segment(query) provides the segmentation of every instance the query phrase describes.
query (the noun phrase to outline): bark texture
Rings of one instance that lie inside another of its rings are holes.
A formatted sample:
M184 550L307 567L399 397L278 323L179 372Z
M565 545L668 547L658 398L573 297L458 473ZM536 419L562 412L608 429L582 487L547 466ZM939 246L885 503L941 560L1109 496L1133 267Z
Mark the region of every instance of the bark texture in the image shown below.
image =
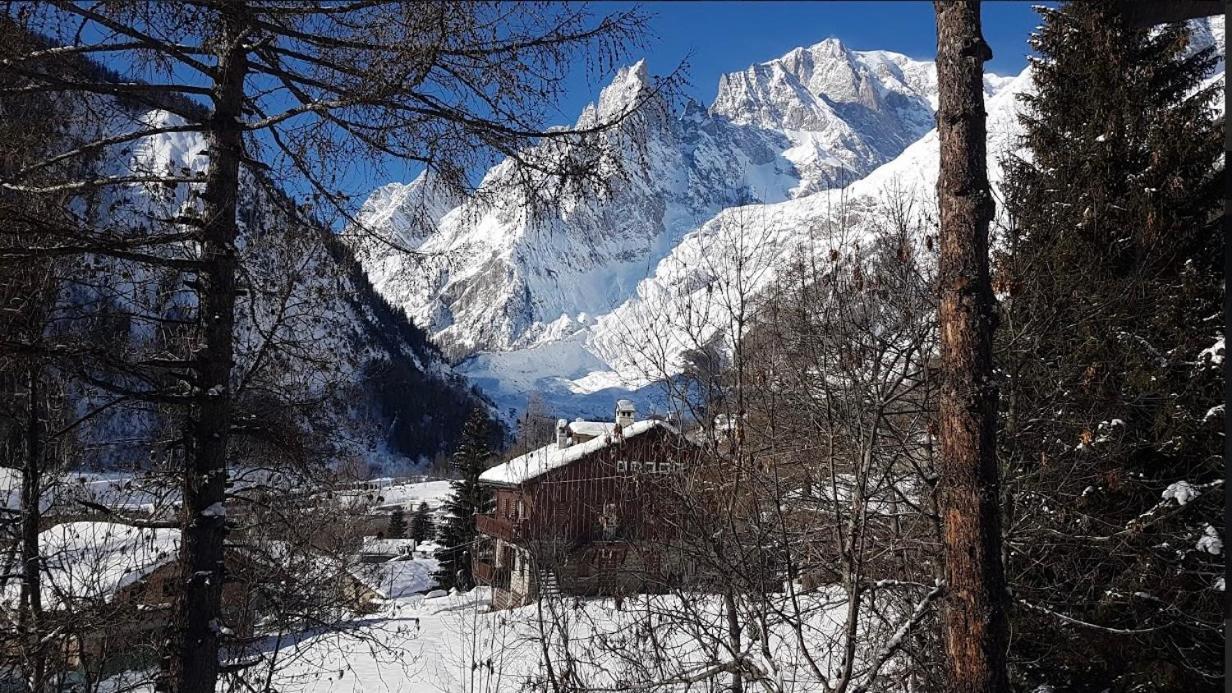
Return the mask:
M42 375L40 366L31 365L28 370L28 415L25 446L25 461L21 485L21 548L22 578L19 596L19 628L22 632L25 663L27 668L27 681L32 691L41 691L45 688L46 668L43 642L43 607L41 597L41 557L38 538L42 518L40 503L45 442L45 426L42 398Z
M216 40L217 62L212 98L213 108L207 131L208 166L200 220L202 270L198 277L198 327L201 331L201 345L194 359L195 400L188 420L186 461L191 467L184 476L181 567L184 589L178 611L170 684L177 693L214 693L218 679L221 623L221 595L225 580L224 547L226 532L225 503L228 441L233 408L230 381L234 358L234 313L236 290L239 170L243 152L243 133L240 125L244 100L244 82L248 69L245 41L248 28L239 3L220 12L221 27Z
M940 502L948 592L942 619L942 636L945 645L947 688L950 693L1007 692L1006 655L1008 636L1004 571L1000 556L999 485L995 451L996 393L992 378L992 338L995 325L995 303L989 278L988 227L994 210L986 172L985 114L982 85L983 64L992 54L981 34L979 1L939 1L935 3L938 36L937 67L939 90L938 129L940 144L939 208L940 214L940 327L942 386L939 406Z

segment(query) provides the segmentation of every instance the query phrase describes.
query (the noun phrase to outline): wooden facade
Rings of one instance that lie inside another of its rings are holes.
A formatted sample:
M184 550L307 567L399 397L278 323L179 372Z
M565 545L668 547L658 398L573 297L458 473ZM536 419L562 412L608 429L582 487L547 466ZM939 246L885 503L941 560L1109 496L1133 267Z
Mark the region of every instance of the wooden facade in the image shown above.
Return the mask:
M609 442L577 459L516 483L493 482L495 505L492 514L476 517L480 540L473 558L473 571L480 583L494 587L494 604L501 607L523 604L542 591L558 590L574 594L623 594L658 590L683 578L688 568L667 549L677 529L673 499L687 487L688 472L696 461L697 449L668 424L658 422L626 439L618 425L601 434ZM574 434L574 444L596 437ZM591 428L605 425L583 422Z
M97 680L125 670L153 667L162 655L173 616L174 602L181 591L180 568L176 560L168 560L139 579L109 594L84 594L70 604L46 610L44 626L59 634L54 647L53 663L67 672L71 681ZM228 575L222 591L222 622L240 639L253 637L257 621L271 611L260 593L259 585L277 584L282 567L263 563L260 558L242 551L228 550L225 554ZM328 573L335 584L318 586L334 593L340 607L354 613L370 613L384 596L377 590L347 571L341 569ZM1 619L0 626L15 627ZM5 682L0 678L0 690L5 690Z

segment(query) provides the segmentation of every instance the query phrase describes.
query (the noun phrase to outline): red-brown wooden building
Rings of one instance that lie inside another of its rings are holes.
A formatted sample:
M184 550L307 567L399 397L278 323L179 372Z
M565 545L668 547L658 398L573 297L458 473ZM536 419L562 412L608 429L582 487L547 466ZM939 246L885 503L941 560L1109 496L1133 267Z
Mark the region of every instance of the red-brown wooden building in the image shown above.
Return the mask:
M555 442L485 471L480 481L494 488L495 504L493 514L477 516L479 540L473 559L473 571L478 581L493 588L493 604L499 607L522 605L540 593L556 590L578 594L625 594L660 589L684 578L689 566L665 548L676 530L672 498L681 491L686 472L695 462L698 450L672 424L659 420L636 420L632 402L620 400L614 422L558 421Z

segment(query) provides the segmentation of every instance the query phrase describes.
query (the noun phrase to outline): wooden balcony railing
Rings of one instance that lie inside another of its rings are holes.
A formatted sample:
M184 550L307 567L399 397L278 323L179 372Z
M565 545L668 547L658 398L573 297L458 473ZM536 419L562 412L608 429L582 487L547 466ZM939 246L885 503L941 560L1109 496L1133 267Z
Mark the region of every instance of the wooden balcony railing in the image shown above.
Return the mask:
M476 515L476 528L480 533L507 541L513 541L517 535L520 523L516 523L503 519L487 515Z
M472 561L472 572L477 582L482 585L507 588L509 586L510 572L507 568L497 568L493 564L476 559Z

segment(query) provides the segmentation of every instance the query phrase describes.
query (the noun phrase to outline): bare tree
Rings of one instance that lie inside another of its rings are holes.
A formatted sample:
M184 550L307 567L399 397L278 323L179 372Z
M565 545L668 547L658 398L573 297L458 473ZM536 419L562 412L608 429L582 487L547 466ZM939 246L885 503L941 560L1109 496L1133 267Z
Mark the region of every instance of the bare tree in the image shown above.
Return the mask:
M558 594L541 595L533 620L543 659L553 663L546 677L562 686L609 690L789 690L794 682L829 691L871 690L894 681L904 686L933 684L934 644L928 627L940 596L939 532L933 498L932 433L936 387L931 376L935 331L929 233L934 219L909 191L894 189L883 205L832 194L837 206L802 239L797 227L744 210L733 211L698 233L690 263L671 276L679 290L649 295L645 310L629 311L618 351L635 356L647 380L662 382L704 452L689 472L666 487L667 493L644 510L661 532L641 539L647 565L682 565L681 575L648 568L640 576L644 595L617 597L619 626L611 625L602 606Z
M992 340L996 317L989 275L988 227L994 210L986 170L985 116L982 87L983 64L992 54L981 33L979 1L937 1L938 130L940 146L940 173L937 185L940 212L939 317L942 380L939 417L940 510L945 548L947 598L941 627L946 651L947 689L958 693L1008 691L1005 654L1008 643L1007 595L1001 553L999 473L996 460L996 422L997 396L993 379Z
M424 163L457 187L464 187L468 168L492 155L509 156L526 184L563 179L583 183L603 157L594 137L633 117L636 107L581 129L545 131L537 122L541 106L558 90L568 58L581 48L595 49L606 61L615 57L642 26L643 15L629 11L594 21L584 7L494 4L410 4L380 0L334 5L306 2L117 3L92 7L54 0L13 10L22 28L48 37L47 43L4 61L5 70L19 78L0 95L78 95L84 104L79 142L6 174L0 187L25 197L67 193L124 204L124 192L138 185L172 192L162 204L144 205L126 224L60 225L54 242L17 247L13 257L43 257L90 253L182 274L188 300L176 305L178 313L147 316L179 335L177 350L141 360L129 379L98 378L97 386L180 410L182 579L166 686L176 691L213 691L219 674L221 594L223 584L229 444L237 424L236 305L245 290L239 244L250 229L239 208L247 185L263 186L272 199L283 199L275 181L288 173L314 194L318 207L348 215L348 197L337 190L336 163L357 155L393 156ZM64 172L64 162L96 160L156 136L199 134L205 164L160 170ZM146 82L67 67L65 61L86 57L129 66L150 76ZM284 203L284 211L293 222L316 226L313 207ZM167 115L132 120L133 104ZM535 150L526 146L541 141L560 144ZM558 157L558 146L569 146L570 157Z

